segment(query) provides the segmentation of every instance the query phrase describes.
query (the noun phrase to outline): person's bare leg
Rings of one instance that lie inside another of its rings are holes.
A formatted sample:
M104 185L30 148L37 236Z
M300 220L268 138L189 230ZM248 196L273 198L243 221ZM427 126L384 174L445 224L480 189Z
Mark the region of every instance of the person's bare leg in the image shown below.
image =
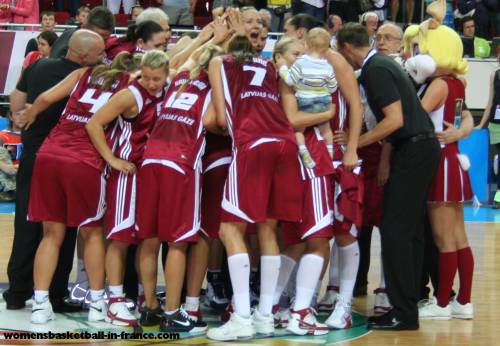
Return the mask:
M123 281L125 268L125 263L127 252L129 245L130 244L118 241L111 241L107 247L106 256L106 273L109 284L111 286L123 285Z
M396 22L397 16L399 9L399 0L392 0L391 3L391 20L395 22Z
M158 262L158 256L161 243L159 242L158 238L150 238L148 239L144 239L138 247L138 254L139 259L140 275L144 289L146 307L152 310L158 308L159 304L156 295L157 272Z
M167 290L166 301L164 309L167 312L171 312L177 310L180 306L180 301L182 289L184 282L184 277L186 266L186 254L188 243L186 242L169 242L169 250L165 266L165 271L164 273Z
M406 0L407 13L407 17L406 19L408 23L412 23L414 18L415 1L413 0Z
M34 289L40 291L48 291L51 284L54 273L57 266L58 259L61 245L64 239L66 230L66 225L55 222L43 222L43 229L44 235L35 255L34 268Z
M100 290L104 289L105 276L105 272L103 264L103 259L105 259L105 250L103 232L102 227L82 227L80 231L85 242L84 253L84 259L89 281L89 288L93 290Z
M186 310L191 311L197 311L199 306L199 300L200 292L206 272L207 272L210 244L210 238L201 235L197 243L191 245L189 250L187 275ZM193 300L192 302L188 300Z

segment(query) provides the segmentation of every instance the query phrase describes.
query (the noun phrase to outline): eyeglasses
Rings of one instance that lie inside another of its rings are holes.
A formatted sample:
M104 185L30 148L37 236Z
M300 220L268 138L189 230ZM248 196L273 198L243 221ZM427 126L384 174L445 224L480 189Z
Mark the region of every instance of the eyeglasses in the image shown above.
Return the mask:
M379 42L383 39L388 42L395 41L399 41L403 38L396 37L388 34L377 34L375 37L377 42Z

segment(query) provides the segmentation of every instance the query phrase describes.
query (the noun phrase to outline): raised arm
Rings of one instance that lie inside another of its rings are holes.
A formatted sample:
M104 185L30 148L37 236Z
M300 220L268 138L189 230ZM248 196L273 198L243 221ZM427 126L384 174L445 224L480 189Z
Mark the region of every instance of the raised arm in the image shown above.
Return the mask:
M61 100L66 97L70 95L76 84L77 84L81 77L88 68L83 68L72 72L66 78L50 89L39 95L31 107L27 110L25 114L26 118L26 122L25 129L28 129L35 120L38 114L47 109L51 105L56 102Z
M346 60L338 53L330 49L326 55L327 60L332 66L335 72L339 88L347 103L349 111L349 130L348 141L346 151L343 156L343 165L348 169L353 169L358 164L357 150L362 124L362 119L363 109L360 97L358 84L352 68Z
M293 89L280 80L279 86L280 88L281 100L283 108L288 119L294 129L302 129L326 122L333 118L335 114L335 107L334 103L329 111L318 113L308 113L301 111L299 111L296 97L295 97Z
M106 126L122 114L126 117L132 114L137 114L137 108L134 96L129 89L123 89L116 94L101 108L94 114L85 127L91 141L96 149L106 162L113 168L125 174L133 174L135 171L135 165L131 163L116 157L107 143L104 130Z
M212 101L214 105L216 114L216 123L224 132L227 128L226 107L223 87L222 80L221 72L222 64L222 57L215 57L210 61L209 68L209 77L210 83L212 90Z

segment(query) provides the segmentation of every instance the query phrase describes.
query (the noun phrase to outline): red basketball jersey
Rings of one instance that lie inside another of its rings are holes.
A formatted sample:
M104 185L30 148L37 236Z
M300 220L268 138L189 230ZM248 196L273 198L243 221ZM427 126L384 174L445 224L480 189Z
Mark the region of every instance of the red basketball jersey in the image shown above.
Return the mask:
M243 63L238 63L232 55L225 55L223 59L223 64L221 70L226 106L228 128L233 140L233 144L237 147L256 139L265 137L284 139L295 143L295 138L293 130L282 108L278 90L278 78L274 65L268 60L262 57L254 57Z
M174 78L161 106L156 122L152 130L144 155L144 159L152 159L169 160L196 168L200 161L204 151L205 139L202 118L211 100L211 90L207 73L203 72L194 80L189 81L189 71L182 71ZM179 88L187 82L188 83L185 89L178 95Z
M91 77L92 69L88 69L84 74L72 92L61 117L58 123L50 133L41 146L39 152L52 155L73 157L100 170L104 168L104 161L91 142L85 129L85 125L93 115L97 111L108 102L111 96L127 86L129 79L128 73L121 74L109 89L105 91L101 90L102 81L98 81L94 84L91 84ZM109 141L109 131L107 131L107 136Z
M136 79L128 87L134 96L138 110L137 116L131 119L127 119L120 116L117 121L118 135L117 146L115 150L115 154L122 159L138 164L142 161L144 150L149 136L155 121L159 104L162 102L164 93L155 96L151 95Z
M461 115L463 109L465 97L465 86L459 79L451 77L440 77L447 84L448 90L448 96L443 106L429 114L434 125L436 133L446 130L445 121L452 124L456 127L460 127ZM453 146L458 148L458 141L453 143L447 144L447 146Z

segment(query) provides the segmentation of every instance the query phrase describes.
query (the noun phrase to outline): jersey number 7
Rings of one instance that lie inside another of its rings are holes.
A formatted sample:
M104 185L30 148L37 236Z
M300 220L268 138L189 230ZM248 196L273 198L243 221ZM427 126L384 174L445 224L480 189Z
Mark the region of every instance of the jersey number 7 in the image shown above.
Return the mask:
M266 73L266 69L247 65L243 65L243 71L250 71L254 73L252 80L250 81L250 85L257 86L262 86Z

